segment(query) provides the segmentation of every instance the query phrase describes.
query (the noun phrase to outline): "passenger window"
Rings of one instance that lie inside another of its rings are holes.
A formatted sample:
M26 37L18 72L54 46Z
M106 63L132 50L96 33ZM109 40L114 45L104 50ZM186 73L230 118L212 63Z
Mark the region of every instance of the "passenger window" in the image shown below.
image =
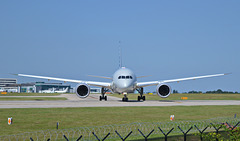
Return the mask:
M126 79L129 79L130 77L131 76L126 76Z
M131 75L130 78L131 79L133 79Z
M121 76L119 76L118 79L121 79Z
M125 76L122 76L122 79L125 79Z

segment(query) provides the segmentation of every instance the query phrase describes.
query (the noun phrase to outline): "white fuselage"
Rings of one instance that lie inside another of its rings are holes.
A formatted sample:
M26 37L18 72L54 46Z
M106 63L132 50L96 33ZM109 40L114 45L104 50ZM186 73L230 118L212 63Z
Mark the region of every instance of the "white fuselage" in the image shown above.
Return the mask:
M136 88L136 84L137 80L136 76L130 69L123 67L119 69L114 73L113 78L113 80L111 88L114 93L130 93L134 92L134 91Z

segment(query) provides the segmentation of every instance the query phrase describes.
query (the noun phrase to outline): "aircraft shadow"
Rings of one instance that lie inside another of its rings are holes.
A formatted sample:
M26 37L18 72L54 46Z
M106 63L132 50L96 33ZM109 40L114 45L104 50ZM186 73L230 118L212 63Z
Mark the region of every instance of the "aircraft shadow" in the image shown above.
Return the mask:
M119 100L117 101L122 102L144 102L144 101L132 100L125 101Z
M171 100L159 100L159 102L175 102L177 101Z

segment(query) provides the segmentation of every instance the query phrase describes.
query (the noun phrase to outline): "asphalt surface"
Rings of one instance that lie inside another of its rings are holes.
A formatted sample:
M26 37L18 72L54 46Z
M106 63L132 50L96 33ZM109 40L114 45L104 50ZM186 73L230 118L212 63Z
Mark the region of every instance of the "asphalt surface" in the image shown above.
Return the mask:
M113 96L108 96L108 101L99 101L99 96L101 95L95 94L91 94L88 98L82 99L73 94L63 94L59 96L49 96L51 97L65 97L69 100L59 101L0 101L0 108L44 108L75 107L115 107L136 106L187 106L208 105L240 105L240 101L236 100L174 100L170 101L162 100L152 100L140 101L134 100L126 102L121 102L121 98L111 97ZM17 97L29 97L27 96L14 96ZM47 96L41 96L42 97L49 97ZM36 96L36 97L40 97L40 96Z

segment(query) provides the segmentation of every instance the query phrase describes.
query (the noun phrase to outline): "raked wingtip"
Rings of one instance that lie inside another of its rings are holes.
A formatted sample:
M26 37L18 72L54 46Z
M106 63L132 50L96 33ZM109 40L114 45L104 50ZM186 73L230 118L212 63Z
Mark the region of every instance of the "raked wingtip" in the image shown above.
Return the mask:
M9 73L12 75L14 75L18 76L20 74Z

